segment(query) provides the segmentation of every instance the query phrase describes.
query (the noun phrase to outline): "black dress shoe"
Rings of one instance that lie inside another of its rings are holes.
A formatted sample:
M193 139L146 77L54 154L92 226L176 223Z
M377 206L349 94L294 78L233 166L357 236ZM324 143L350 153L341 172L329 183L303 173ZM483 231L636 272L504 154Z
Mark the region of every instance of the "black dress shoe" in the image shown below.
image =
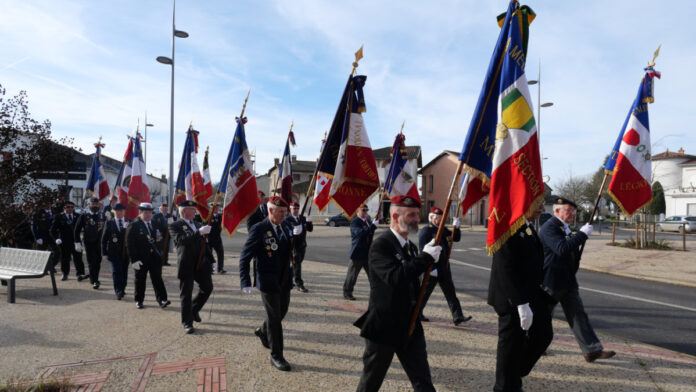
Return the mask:
M144 307L142 302L136 302L136 308L139 309L143 309Z
M422 314L420 316L420 321L425 322L429 322L430 320L430 319Z
M100 287L100 283L98 282L94 282L93 285L93 289L98 289Z
M457 326L462 323L471 320L472 316L471 315L467 316L460 315L453 320L454 324Z
M81 281L86 279L89 277L86 275L77 275L77 281Z
M118 293L117 296L117 300L121 300L124 296L125 295L122 291L121 293Z
M201 323L202 321L201 316L200 318L199 312L194 312L192 316L193 316L193 320L196 322Z
M291 367L289 363L283 358L275 358L271 357L270 360L272 365L278 369L282 371L290 371Z
M354 301L357 299L351 294L344 294L343 297L348 300Z
M588 362L593 362L598 359L607 359L612 357L616 355L616 351L609 351L599 350L601 351L596 351L591 353L585 354L584 355L584 359Z
M299 285L297 288L297 290L303 293L307 293L309 290L304 287L303 285Z
M192 334L196 331L195 330L192 324L185 324L184 326L184 330L186 334Z
M258 336L262 344L265 348L270 349L270 347L267 336L265 335L260 327L257 327L254 332L256 336Z
M167 300L162 300L164 301L158 301L160 308L166 308L170 303L171 305L171 301Z
M68 276L67 274L63 274L61 280L62 281L66 281L68 280Z
M223 275L221 274L226 274L227 272L227 271L223 269L223 270L216 271L218 272L216 273Z
M171 266L171 264L167 262L162 264L164 265L162 266Z

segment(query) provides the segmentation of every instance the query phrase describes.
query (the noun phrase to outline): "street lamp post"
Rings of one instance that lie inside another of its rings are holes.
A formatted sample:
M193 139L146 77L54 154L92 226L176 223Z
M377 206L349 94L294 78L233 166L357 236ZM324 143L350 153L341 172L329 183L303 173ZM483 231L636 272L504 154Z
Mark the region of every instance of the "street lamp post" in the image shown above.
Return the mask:
M171 58L163 56L159 56L155 59L162 64L171 65L171 92L170 115L170 154L169 171L168 186L169 190L168 197L168 202L172 204L173 200L174 187L173 180L173 171L174 163L173 165L174 153L174 76L175 42L175 38L186 38L190 35L184 31L177 30L175 26L175 0L173 4L172 31Z
M539 142L540 154L541 152L540 129L540 110L543 106L545 108L553 105L552 101L541 104L540 94L541 80L541 71L540 62L539 60L538 71L538 76L537 80L529 80L528 83L530 85L537 85L537 115L536 119L537 133L538 144ZM543 160L546 158L543 158L543 154L541 154L542 165L543 167Z
M144 142L145 146L144 151L144 158L145 162L149 162L147 160L147 149L148 143L147 128L149 127L153 127L154 125L150 123L148 123L147 118L147 112L145 112L144 125Z

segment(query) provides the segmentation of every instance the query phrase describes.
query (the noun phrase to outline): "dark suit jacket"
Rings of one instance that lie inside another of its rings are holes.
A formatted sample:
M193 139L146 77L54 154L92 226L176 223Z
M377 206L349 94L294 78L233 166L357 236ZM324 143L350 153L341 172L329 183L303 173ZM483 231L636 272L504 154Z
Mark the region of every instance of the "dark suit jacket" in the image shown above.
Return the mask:
M543 277L543 262L544 258L542 245L533 227L524 225L504 243L502 247L493 255L488 294L488 304L494 307L497 313L501 314L516 311L516 306L527 303L533 303L541 299L544 295L540 287Z
M74 213L72 214L73 218L72 223L68 223L67 217L65 213L62 213L54 216L50 231L54 241L59 238L63 241L61 247L64 249L74 249L74 244L75 240L74 233L75 226L80 214Z
M111 260L120 260L125 261L125 243L127 228L124 228L119 232L115 217L107 221L104 228L101 240L101 247L102 255L106 255ZM128 222L126 218L123 219Z
M80 242L80 233L84 230L83 238L85 243L91 243L89 244L99 243L102 235L101 231L103 227L105 220L103 213L99 212L95 213L88 212L81 215L75 224L74 235L76 242Z
M408 255L392 231L388 230L375 239L369 253L368 266L369 270L370 294L367 311L353 324L362 330L360 335L375 342L392 346L396 348L404 347L408 341L408 331L412 314L415 307L420 285L418 277L434 262L433 258L425 253L418 255L416 246L408 241L412 256ZM416 328L422 329L421 322L417 321Z
M439 245L442 246L442 251L438 260L434 267L439 271L444 269L449 251L450 245L449 240L453 233L445 227L443 231L443 234ZM425 245L429 243L437 235L438 227L431 223L421 229L418 234L419 244L419 249L421 253ZM454 231L454 242L459 242L461 238L461 230L457 227Z
M306 239L307 232L313 232L313 222L307 222L305 216L298 216L297 220L293 215L289 214L286 217L285 222L291 230L298 225L302 225L303 229L302 233L298 236L295 236L295 245L296 249L302 250L306 248L307 244Z
M588 239L584 233L580 232L566 236L562 222L557 217L553 217L545 222L541 228L539 234L544 250L544 278L543 285L555 292L560 292L567 291L578 288L577 280L575 276L579 267L580 257L579 247Z
M258 207L248 219L247 217L247 229L250 230L252 226L264 220L268 215L267 204L260 204Z
M280 225L285 235L279 239L270 220L267 218L252 227L241 252L239 265L241 287L251 287L249 268L252 258L256 258L257 262L256 273L256 286L263 292L272 293L281 291L281 289L288 290L292 281L292 274L290 244L293 232L284 223ZM278 249L272 249L275 243Z
M222 223L221 225L222 217L222 213L217 213L212 216L210 220L209 225L211 226L211 230L208 236L208 242L212 245L217 244L222 242L221 236L222 232Z
M126 237L128 255L131 263L138 261L150 266L154 265L161 264L162 260L160 251L155 242L155 230L153 226L153 233L149 234L147 227L140 217L139 217L128 226Z
M159 231L162 239L164 239L168 230L168 218L172 215L168 214L163 214L160 212L154 214L152 218L151 222L154 228Z
M173 238L177 253L178 265L177 278L182 279L194 276L199 257L204 243L204 238L198 231L194 231L182 218L169 225L169 230ZM211 270L209 259L210 255L210 249L205 245L205 253L201 259L199 270L207 271ZM193 223L197 229L203 226L199 223L194 221Z
M52 241L50 230L52 224L53 218L53 213L49 214L46 210L40 208L34 215L32 221L32 232L35 239L42 239L46 245Z
M351 239L351 248L349 254L349 258L355 260L367 260L372 239L376 227L372 225L372 221L368 216L367 220L367 224L360 218L356 216L350 221Z

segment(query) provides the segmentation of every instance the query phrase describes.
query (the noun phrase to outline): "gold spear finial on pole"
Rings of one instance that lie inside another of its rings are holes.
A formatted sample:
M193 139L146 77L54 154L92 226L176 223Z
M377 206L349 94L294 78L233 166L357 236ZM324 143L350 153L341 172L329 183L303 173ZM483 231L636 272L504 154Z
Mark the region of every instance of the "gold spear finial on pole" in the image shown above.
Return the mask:
M241 113L239 117L240 121L242 121L244 114L247 103L250 94L250 90L251 90L249 87L248 93L245 99Z
M399 133L402 134L403 134L403 130L405 125L405 119L402 124L401 129Z
M649 66L651 67L655 66L655 60L659 55L660 50L661 48L661 44L660 44L654 53L654 55L652 61L649 62Z
M353 67L351 74L354 74L359 64L358 65L359 60L363 58L363 46L362 44L359 50L355 52L355 61L352 63Z
M289 132L293 132L292 131L294 124L294 118L291 122L291 123L290 127Z

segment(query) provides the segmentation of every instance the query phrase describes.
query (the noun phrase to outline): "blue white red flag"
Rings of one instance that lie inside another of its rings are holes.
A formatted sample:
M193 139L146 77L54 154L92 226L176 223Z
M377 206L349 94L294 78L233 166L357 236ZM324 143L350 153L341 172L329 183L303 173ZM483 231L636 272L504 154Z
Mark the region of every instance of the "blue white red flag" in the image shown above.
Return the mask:
M320 212L324 210L330 201L330 189L331 179L324 173L318 171L315 181L315 187L313 197L313 201L317 206ZM320 151L320 160L327 141L326 136L322 141L322 145Z
M124 156L123 161L117 180L115 188L118 188L118 201L125 206L128 206L128 193L132 172L133 138L134 137L129 137L129 141Z
M214 195L212 185L209 167L208 155L209 153L208 149L206 149L204 157L203 166L202 176L203 180L203 184L206 196L205 199L208 200Z
M103 167L100 161L101 155L101 150L105 145L99 142L100 143L95 144L96 150L89 176L87 181L86 190L91 192L92 196L97 198L101 201L109 195L110 191L106 178Z
M408 195L415 199L420 200L415 180L413 174L413 169L407 158L405 143L405 136L401 133L396 136L394 144L391 151L391 160L384 186L385 189L390 198L399 195Z
M253 213L260 203L253 166L248 151L245 135L244 125L246 121L246 116L242 119L237 118L237 126L220 183L217 191L225 193L223 209L222 225L230 237L234 234L240 222L244 221Z
M608 192L623 211L629 218L638 210L652 201L651 177L651 148L648 109L648 104L654 102L653 91L654 77L660 78L660 74L650 66L645 69L645 75L641 81L637 95L632 104L627 117L622 127L605 167L607 173L612 174L612 178L608 187Z
M144 160L140 141L141 137L138 133L132 140L131 171L130 180L128 186L126 210L126 218L133 219L138 215L138 207L140 203L147 202L151 202L147 182L146 165Z
M280 195L285 201L289 203L293 201L292 196L292 165L290 151L290 145L295 145L294 140L294 135L292 131L290 131L286 144L279 171L278 177L281 183L281 190Z
M179 173L176 184L176 189L177 195L174 202L176 205L185 200L192 200L196 202L196 208L203 221L207 220L210 210L207 203L209 195L206 191L203 178L197 163L198 135L200 133L189 126L179 169Z

